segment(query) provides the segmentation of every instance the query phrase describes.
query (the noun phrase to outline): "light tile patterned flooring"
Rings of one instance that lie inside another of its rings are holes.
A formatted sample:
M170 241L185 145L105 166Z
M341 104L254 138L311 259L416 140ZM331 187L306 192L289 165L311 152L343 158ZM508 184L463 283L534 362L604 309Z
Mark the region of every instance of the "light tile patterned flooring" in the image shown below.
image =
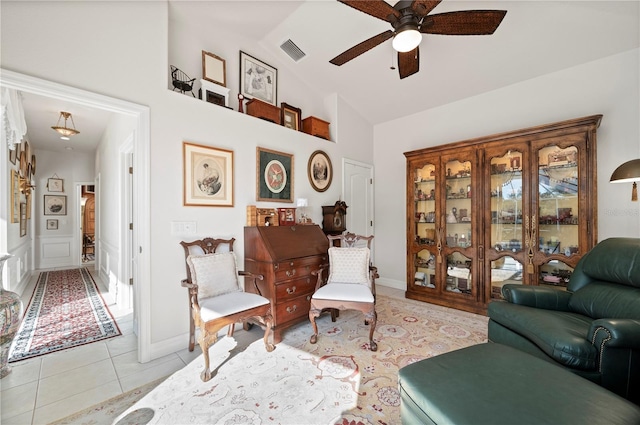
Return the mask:
M10 364L13 371L0 381L0 424L7 425L47 424L153 381L166 377L188 364L202 352L197 345L194 351L182 350L144 364L137 362L137 338L133 332L132 311L120 311L106 296L105 299L122 332L122 336ZM36 270L22 297L25 310L40 273ZM404 299L404 291L378 285L376 290L380 294ZM106 291L105 286L94 273L95 279L101 291ZM241 327L235 332L242 332Z

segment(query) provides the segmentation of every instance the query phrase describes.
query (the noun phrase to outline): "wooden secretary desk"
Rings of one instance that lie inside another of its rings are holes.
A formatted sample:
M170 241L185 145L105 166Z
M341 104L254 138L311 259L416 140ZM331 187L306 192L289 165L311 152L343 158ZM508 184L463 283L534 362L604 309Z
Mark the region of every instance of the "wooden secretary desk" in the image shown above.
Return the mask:
M285 329L308 318L311 297L315 288L317 278L310 273L328 261L327 251L330 243L318 225L296 225L294 226L267 226L245 227L244 232L245 261L244 270L252 273L264 275L264 280L257 282L262 295L270 299L273 318L274 343L279 343L282 339L282 334ZM245 281L245 291L255 292L252 283Z

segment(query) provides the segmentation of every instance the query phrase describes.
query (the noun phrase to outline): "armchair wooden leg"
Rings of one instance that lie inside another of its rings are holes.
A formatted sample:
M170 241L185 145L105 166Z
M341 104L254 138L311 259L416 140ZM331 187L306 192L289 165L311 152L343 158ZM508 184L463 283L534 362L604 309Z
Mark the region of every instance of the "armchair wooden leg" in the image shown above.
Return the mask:
M206 331L203 330L198 340L200 346L202 350L204 358L204 368L200 376L203 382L209 381L212 376L210 368L209 348L211 344L215 343L217 339L217 329L214 333L210 334Z
M321 310L317 309L312 306L309 311L309 318L313 328L313 334L310 339L310 343L312 344L316 344L317 343L318 335L318 330L316 322L316 318L320 315L321 311Z
M273 317L269 314L263 318L265 323L264 343L267 352L271 352L275 349L275 345L270 342L269 341L269 337L271 332L273 321Z
M370 325L369 337L370 341L370 350L375 352L376 350L377 352L377 344L374 340L373 337L377 321L377 314L374 310L373 314L369 314L365 315L366 321L368 321Z

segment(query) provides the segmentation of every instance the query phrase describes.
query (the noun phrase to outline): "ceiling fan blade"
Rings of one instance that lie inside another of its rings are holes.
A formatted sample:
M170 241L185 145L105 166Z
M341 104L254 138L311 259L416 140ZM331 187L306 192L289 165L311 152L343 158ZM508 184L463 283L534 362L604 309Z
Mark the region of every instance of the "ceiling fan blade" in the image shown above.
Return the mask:
M451 35L486 35L493 34L502 21L507 12L498 10L470 10L468 11L459 11L430 15L425 17L420 27L420 32L432 34Z
M426 16L428 14L439 4L440 4L442 0L414 0L411 6L412 10L420 17Z
M329 62L335 65L340 66L349 61L366 52L376 46L389 39L393 36L393 31L388 30L360 43L342 53L331 60Z
M419 70L419 47L417 47L413 50L408 52L398 52L398 66L400 78L401 79L405 78L418 72Z
M400 12L395 9L383 0L368 0L364 1L360 0L338 0L339 2L352 7L362 12L390 23L393 20L388 18L391 16L399 19L401 16Z

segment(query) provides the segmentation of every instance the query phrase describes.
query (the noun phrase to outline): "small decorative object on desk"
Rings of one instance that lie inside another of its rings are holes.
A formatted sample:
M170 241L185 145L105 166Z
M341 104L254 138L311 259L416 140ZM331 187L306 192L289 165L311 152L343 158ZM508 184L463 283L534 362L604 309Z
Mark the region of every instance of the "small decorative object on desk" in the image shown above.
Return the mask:
M13 255L5 254L0 256L0 378L4 378L12 371L8 364L9 351L13 340L19 328L22 315L22 302L19 296L14 292L4 290L4 286L2 280L2 272L5 262Z

